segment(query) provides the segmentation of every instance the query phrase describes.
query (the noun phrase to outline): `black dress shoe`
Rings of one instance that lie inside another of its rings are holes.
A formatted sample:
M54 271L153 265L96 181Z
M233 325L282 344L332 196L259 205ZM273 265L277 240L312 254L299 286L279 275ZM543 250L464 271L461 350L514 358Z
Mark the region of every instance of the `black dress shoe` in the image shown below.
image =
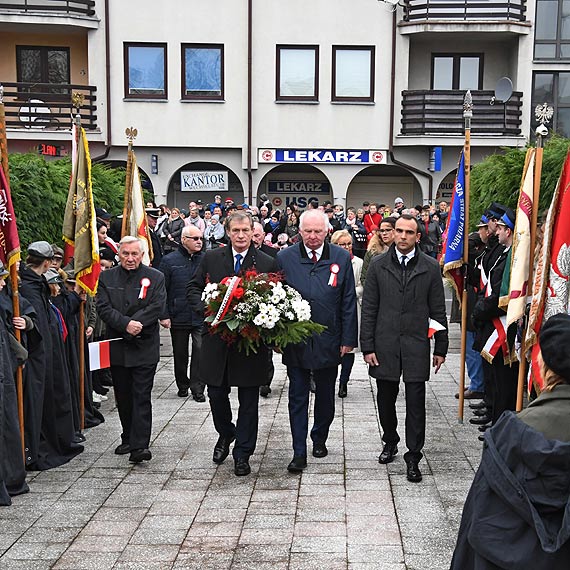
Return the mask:
M150 450L146 449L138 449L136 450L132 450L130 454L129 461L133 463L139 463L143 461L149 461L152 457Z
M478 426L478 428L477 428L480 432L484 432L489 428L492 426L490 424L486 424L484 425Z
M417 462L408 462L407 465L407 477L408 481L413 482L420 482L422 479L422 475Z
M347 385L345 384L340 384L339 387L338 393L338 397L343 398L347 397Z
M73 444L74 443L82 443L86 441L86 439L85 435L80 432L76 432L72 439Z
M323 458L327 456L328 454L328 450L325 444L314 443L313 446L312 455L317 458Z
M303 471L307 466L307 461L306 456L294 456L292 460L288 465L287 470L292 473L299 473Z
M204 394L202 393L193 393L193 400L200 403L204 403L206 400L206 398Z
M245 476L251 473L251 468L247 458L236 458L235 461L234 472L236 476Z
M484 409L474 410L473 413L474 416L479 417L488 416L488 412L486 408Z
M475 410L477 410L487 408L487 404L483 401L479 401L481 402L471 403L469 403L469 408Z
M479 441L483 442L485 439L484 435L479 435L478 438Z
M261 397L267 398L271 392L271 390L270 386L266 385L262 385L264 386L260 386L259 392Z
M188 396L188 389L179 389L178 392L178 397L183 398L189 397Z
M121 443L120 445L116 447L114 453L118 455L124 455L130 453L131 449L130 448L130 444L128 443Z
M393 461L395 456L398 452L397 444L390 444L388 443L384 445L383 450L380 455L378 460L380 464L385 464L389 463Z
M213 452L213 462L217 464L221 464L226 459L229 454L229 448L232 442L235 440L235 436L228 438L221 436L218 439Z
M474 425L483 425L487 424L491 422L491 418L488 416L480 416L482 417L470 418L469 422Z

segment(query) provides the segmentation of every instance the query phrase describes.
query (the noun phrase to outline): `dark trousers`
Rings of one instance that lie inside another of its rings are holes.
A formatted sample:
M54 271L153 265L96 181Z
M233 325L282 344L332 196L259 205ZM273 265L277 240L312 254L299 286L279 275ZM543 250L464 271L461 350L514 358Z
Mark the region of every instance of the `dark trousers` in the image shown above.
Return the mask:
M289 400L288 405L293 444L294 456L307 456L308 415L311 370L297 367L287 367L289 382ZM311 432L311 438L314 443L325 443L328 437L330 426L334 418L335 408L335 386L338 367L336 366L312 371L315 387L314 422Z
M423 456L422 451L425 441L426 414L425 409L425 382L405 382L406 414L405 424L407 452L404 456L405 461L420 461ZM383 441L388 444L397 444L400 440L397 430L396 402L399 391L399 382L377 379L378 394L377 399L380 421L383 432Z
M172 341L174 360L175 381L179 390L186 390L190 388L193 394L203 394L204 390L204 383L199 374L199 362L202 339L202 327L185 327L183 328L171 328L170 331ZM188 377L189 345L190 337L192 342L192 354L190 360L190 379Z
M215 429L220 436L227 438L235 437L233 452L234 459L243 458L249 458L255 451L258 429L258 415L259 387L237 387L239 406L237 420L235 425L232 420L232 412L229 397L231 388L227 385L219 386L208 385L208 395Z
M519 362L514 363L510 366L504 364L503 356L500 352L493 360L492 364L487 363L484 359L484 369L486 382L488 381L491 389L490 391L492 411L491 413L492 423L494 425L504 411L509 410L514 411L516 407Z
M274 376L274 372L275 370L273 360L273 350L269 350L267 351L268 357L268 382L264 385L269 386L270 386Z
M348 353L341 357L341 368L339 381L342 386L348 384L355 359L355 353Z
M151 393L157 364L133 367L111 366L111 371L117 407L123 431L121 437L123 443L129 443L132 450L149 448L152 424L152 414Z

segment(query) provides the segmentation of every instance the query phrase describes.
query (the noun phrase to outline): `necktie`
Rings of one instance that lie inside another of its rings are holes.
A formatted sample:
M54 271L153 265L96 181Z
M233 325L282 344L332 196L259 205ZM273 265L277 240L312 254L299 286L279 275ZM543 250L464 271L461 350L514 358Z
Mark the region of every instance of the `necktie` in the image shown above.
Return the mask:
M406 266L407 256L403 255L401 259L401 265L402 271L404 271L406 270Z
M243 258L244 257L240 254L236 254L235 257L235 262L234 273L237 275L240 270L241 266L241 262Z
M318 260L317 255L315 250L311 250L312 255L311 258L313 263L316 263Z

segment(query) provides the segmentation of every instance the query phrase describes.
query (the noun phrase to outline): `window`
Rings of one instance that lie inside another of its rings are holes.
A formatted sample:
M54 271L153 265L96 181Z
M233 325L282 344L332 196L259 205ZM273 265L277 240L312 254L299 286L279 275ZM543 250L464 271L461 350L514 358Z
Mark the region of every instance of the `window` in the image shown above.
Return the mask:
M570 0L537 0L536 5L536 15L534 55L535 59L570 59Z
M538 125L534 116L534 109L545 102L554 107L554 115L551 121L547 126L549 130L553 130L564 137L570 137L570 72L536 72L533 77L533 87L531 128L533 133Z
M276 99L282 101L318 101L318 62L319 50L318 46L278 46L276 60L277 67L276 78Z
M63 47L47 47L25 46L17 46L17 82L36 84L70 84L70 57L69 48ZM66 93L69 91L64 88L49 88L49 93ZM48 90L48 88L42 87L30 87L29 91L43 92Z
M167 49L166 44L140 43L124 43L125 82L125 98L162 99L167 98L167 78L166 63Z
M196 100L222 100L224 96L224 77L223 72L224 58L223 45L207 44L183 44L182 49L182 98Z
M482 89L483 79L483 56L478 54L432 54L432 66L431 89L438 90L478 90Z
M333 46L332 57L332 101L361 102L374 102L374 68L375 50L374 46Z

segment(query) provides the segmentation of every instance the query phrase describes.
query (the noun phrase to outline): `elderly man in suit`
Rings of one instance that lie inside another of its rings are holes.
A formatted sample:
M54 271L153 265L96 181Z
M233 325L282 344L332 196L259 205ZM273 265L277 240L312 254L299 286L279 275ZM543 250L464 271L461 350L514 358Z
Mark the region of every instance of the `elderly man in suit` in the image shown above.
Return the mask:
M334 418L336 377L341 358L357 345L357 316L355 286L350 256L347 251L326 241L329 228L329 217L319 210L308 210L300 216L300 231L302 242L281 251L277 257L278 264L284 272L287 283L296 289L311 304L311 319L328 327L322 334L314 336L304 343L286 347L283 354L283 361L286 366L289 379L289 413L293 444L293 458L288 467L289 472L301 472L307 465L308 408L311 374L315 383L315 397L314 424L310 434L313 444L312 455L320 459L328 454L326 444L330 426Z
M378 395L378 407L385 445L378 461L383 464L391 462L398 451L399 436L397 430L396 401L402 374L405 385L406 409L406 443L408 450L404 456L407 466L407 479L412 482L419 482L422 478L419 464L425 439L426 414L425 409L425 384L430 378L430 341L428 337L429 320L433 319L446 328L435 333L435 342L432 363L436 373L444 362L448 347L447 323L443 285L439 266L436 260L419 250L420 233L417 219L408 214L402 214L395 224L396 240L385 254L374 257L368 269L363 296L360 345L371 376L377 379Z
M206 330L203 334L200 364L200 374L207 386L214 425L219 436L213 452L213 461L219 465L228 457L231 443L235 440L233 455L235 464L234 473L238 476L248 475L251 471L249 460L255 449L258 429L258 413L259 387L267 383L268 371L268 347L261 346L257 352L248 355L229 345L218 335L212 335ZM201 296L207 282L220 282L224 277L237 275L245 271L254 269L261 273L275 272L277 268L275 260L255 248L252 242L253 224L251 216L243 212L237 211L227 218L226 228L230 241L230 246L207 251L196 273L188 285L187 292L188 299L194 310L204 312L204 305ZM229 395L232 387L238 387L239 410L236 424L233 423Z

